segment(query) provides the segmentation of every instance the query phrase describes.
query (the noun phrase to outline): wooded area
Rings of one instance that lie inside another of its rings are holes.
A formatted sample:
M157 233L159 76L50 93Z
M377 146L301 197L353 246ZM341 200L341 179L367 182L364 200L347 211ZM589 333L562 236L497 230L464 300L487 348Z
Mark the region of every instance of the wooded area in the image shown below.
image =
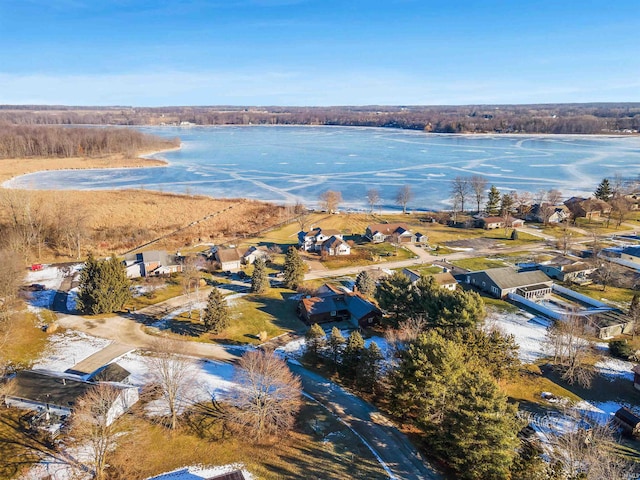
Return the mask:
M72 128L57 126L27 126L6 125L0 128L0 158L61 157L65 158L76 157L91 157L116 154L137 155L141 152L166 149L179 147L180 143L179 138L167 139L143 133L133 129L123 128Z
M640 129L640 103L593 103L586 104L496 105L438 106L381 106L301 107L159 107L155 108L109 107L25 106L0 105L0 124L27 125L41 124L60 125L174 125L187 124L204 125L331 125L385 127L421 130L439 133L529 133L576 134L637 133Z

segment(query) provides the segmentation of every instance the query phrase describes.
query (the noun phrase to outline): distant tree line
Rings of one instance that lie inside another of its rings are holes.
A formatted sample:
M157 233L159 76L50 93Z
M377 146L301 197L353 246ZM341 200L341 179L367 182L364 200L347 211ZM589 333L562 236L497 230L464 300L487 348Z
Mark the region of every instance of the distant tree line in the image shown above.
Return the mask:
M68 128L56 126L4 126L0 131L0 158L57 157L61 158L90 156L91 157L113 154L123 154L134 155L145 150L161 149L179 146L179 139L168 139L140 132L134 129L120 128Z
M536 133L561 134L637 133L640 128L640 103L595 103L591 104L498 105L440 106L288 107L174 107L151 108L109 107L0 106L0 124L41 124L74 125L83 124L110 125L173 125L182 123L204 125L329 125L384 127L420 130L437 133Z

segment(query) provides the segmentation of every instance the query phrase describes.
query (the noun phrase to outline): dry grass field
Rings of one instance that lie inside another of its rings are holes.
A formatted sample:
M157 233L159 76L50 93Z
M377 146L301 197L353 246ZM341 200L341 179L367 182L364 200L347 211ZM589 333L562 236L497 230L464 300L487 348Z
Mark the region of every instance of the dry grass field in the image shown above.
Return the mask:
M111 155L102 157L46 158L28 158L6 159L0 160L0 182L3 182L13 177L38 171L57 170L65 170L99 168L149 167L166 165L166 162L161 160L140 158L131 157L123 155Z

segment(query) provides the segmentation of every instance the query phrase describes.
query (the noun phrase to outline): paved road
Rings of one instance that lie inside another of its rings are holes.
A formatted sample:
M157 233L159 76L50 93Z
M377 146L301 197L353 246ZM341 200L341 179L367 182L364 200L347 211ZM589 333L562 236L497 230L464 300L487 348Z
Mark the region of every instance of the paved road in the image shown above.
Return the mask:
M385 465L390 478L398 480L438 480L443 477L432 467L426 463L405 435L401 432L373 406L356 396L349 393L339 386L318 375L290 362L289 367L296 374L300 376L304 391L328 409L365 440Z

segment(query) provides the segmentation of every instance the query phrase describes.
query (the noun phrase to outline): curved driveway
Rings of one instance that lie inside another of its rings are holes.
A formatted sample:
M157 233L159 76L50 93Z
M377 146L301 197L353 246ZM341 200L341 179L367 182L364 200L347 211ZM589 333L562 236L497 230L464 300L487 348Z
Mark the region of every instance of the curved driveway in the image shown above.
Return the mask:
M439 480L443 477L431 467L427 465L407 437L403 434L372 405L345 390L338 385L290 361L289 366L290 370L300 376L303 386L303 390L339 418L354 431L373 449L379 460L384 463L390 478L397 480Z

